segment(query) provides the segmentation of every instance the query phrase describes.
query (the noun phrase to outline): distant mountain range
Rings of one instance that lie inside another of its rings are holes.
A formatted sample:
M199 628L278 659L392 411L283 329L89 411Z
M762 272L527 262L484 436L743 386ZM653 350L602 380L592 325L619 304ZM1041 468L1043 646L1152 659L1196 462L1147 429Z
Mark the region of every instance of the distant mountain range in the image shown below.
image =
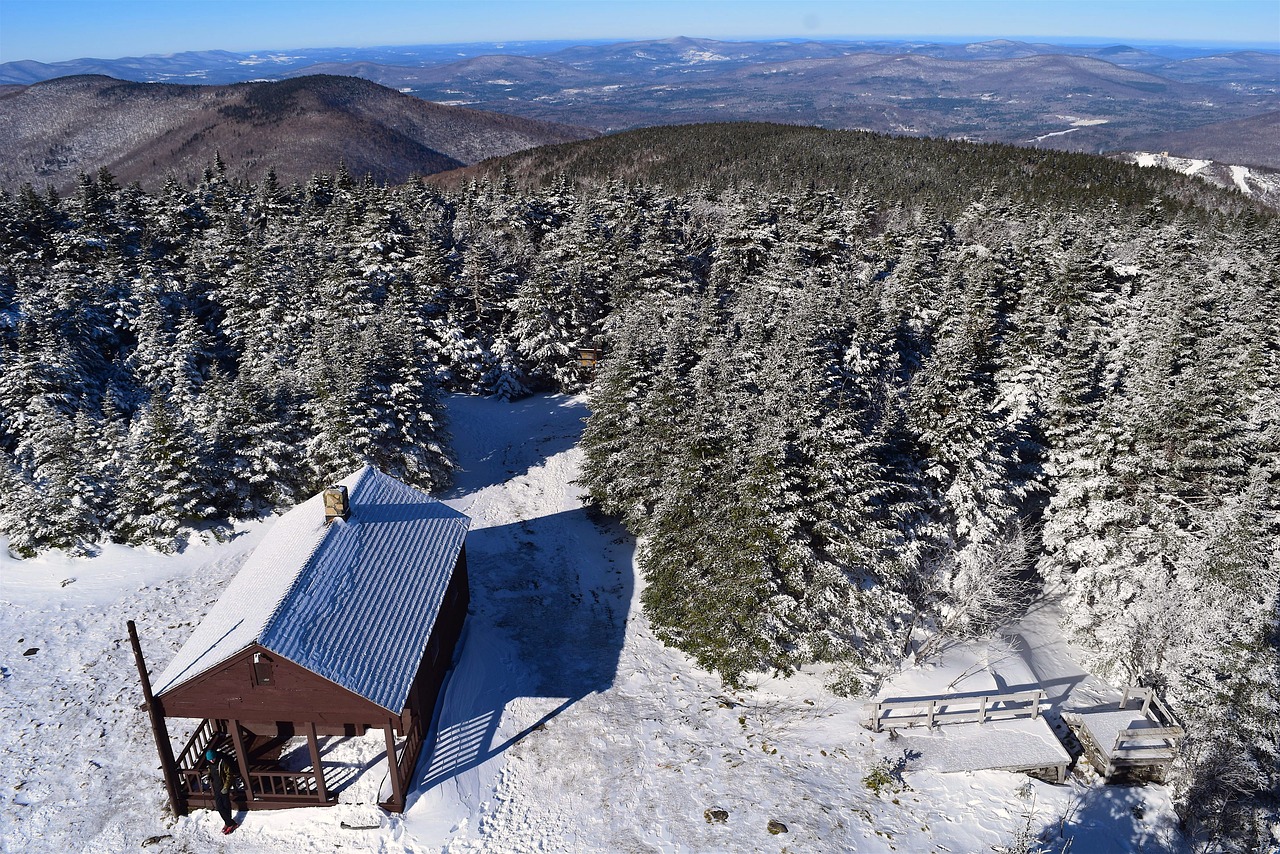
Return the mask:
M0 93L0 185L11 189L26 183L66 190L75 185L78 173L106 167L123 183L137 181L153 187L172 175L189 185L220 154L232 176L257 181L272 167L282 183L306 179L317 171L332 171L342 165L354 176L397 184L414 175L442 171L525 148L595 136L595 131L513 116L436 104L404 95L362 79L320 75L269 83L249 83L221 86L188 86L126 82L98 75L62 78Z
M598 41L528 41L357 48L315 48L250 52L204 51L112 59L86 58L50 63L27 60L0 63L0 84L26 85L63 76L100 74L137 82L166 82L222 84L280 77L304 72L323 63L361 63L405 67L427 67L481 56L504 55L547 58L553 62L578 66L585 65L596 71L633 69L651 64L680 65L711 63L732 66L752 63L835 57L858 53L913 54L953 60L1007 59L1054 54L1096 57L1129 69L1182 68L1192 76L1221 73L1234 78L1241 72L1232 58L1238 54L1182 45L1159 45L1137 48L1126 45L1070 45L1031 43L1002 39L967 44L879 40L840 40L818 41L787 39L753 42L729 42L681 37L637 42ZM1173 69L1164 76L1178 77L1179 72Z
M113 60L88 59L57 63L13 62L0 65L0 84L25 85L61 74L94 73L138 81L210 83L328 74L360 77L424 100L611 132L644 126L713 121L763 121L1014 144L1087 152L1160 151L1280 170L1280 135L1272 132L1280 105L1280 51L1213 52L1173 46L1061 45L1002 40L965 44L899 41L726 41L674 38L620 43L535 42L388 48L303 50L253 53L205 52Z

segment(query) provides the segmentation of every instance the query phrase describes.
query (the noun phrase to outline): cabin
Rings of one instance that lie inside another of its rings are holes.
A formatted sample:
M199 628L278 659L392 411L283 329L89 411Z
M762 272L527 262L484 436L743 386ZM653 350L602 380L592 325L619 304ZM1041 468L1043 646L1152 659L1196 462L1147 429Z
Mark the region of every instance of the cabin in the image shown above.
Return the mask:
M464 623L469 597L464 541L470 523L466 516L370 466L282 514L166 669L151 684L135 638L135 652L172 807L180 816L192 807L213 808L213 799L202 780L204 748L213 744L236 759L244 786L232 799L240 810L335 804L337 799L327 782L318 739L323 736L354 736L384 730L390 792L380 805L389 811L402 812L418 756L431 729L436 703ZM305 770L285 770L277 761L284 744L305 738L311 761ZM175 757L168 733L171 719L200 721Z
M578 367L581 372L586 375L593 375L598 367L601 358L603 354L603 349L596 347L579 347Z

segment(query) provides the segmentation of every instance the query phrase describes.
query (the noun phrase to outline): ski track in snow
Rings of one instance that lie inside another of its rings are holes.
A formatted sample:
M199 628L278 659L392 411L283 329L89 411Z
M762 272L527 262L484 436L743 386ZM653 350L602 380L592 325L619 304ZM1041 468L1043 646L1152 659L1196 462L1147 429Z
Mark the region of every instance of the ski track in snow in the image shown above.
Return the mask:
M1038 828L1071 807L1076 852L1176 851L1168 791L1162 787L1118 788L1080 782L1057 787L998 771L943 774L907 770L902 791L878 797L862 783L873 763L902 753L887 736L862 729L862 701L832 697L815 671L784 679L760 677L754 690L732 691L655 638L640 610L631 539L614 523L586 512L574 482L582 459L576 445L587 410L581 398L543 396L511 404L460 396L449 399L454 444L463 468L444 500L473 517L467 548L473 601L456 665L443 694L435 743L425 750L405 815L389 817L369 802L248 814L238 833L223 838L216 813L201 810L179 820L169 816L124 624L135 618L153 674L169 660L260 538L267 523L247 524L229 544L192 547L171 558L114 548L89 561L49 555L26 562L0 561L0 663L0 851L134 851L151 836L162 837L149 851L368 852L399 854L486 852L980 852L1008 843L1029 812ZM940 661L903 671L893 685L935 690L980 659L993 668L1017 652L1019 672L1044 681L1056 703L1083 702L1110 689L1079 669L1056 631L1055 610L1045 606L988 648L954 648ZM343 798L366 801L385 775L385 765L374 761ZM360 745L332 741L333 755L360 765ZM725 809L729 820L712 824L704 814L710 808ZM787 824L786 834L767 833L770 818ZM340 821L376 829L343 830Z

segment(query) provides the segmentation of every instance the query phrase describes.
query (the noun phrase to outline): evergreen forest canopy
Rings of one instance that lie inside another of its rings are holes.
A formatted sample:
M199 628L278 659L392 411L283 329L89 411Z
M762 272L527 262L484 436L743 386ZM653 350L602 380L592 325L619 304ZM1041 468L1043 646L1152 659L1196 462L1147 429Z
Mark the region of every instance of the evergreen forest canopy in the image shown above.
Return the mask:
M918 208L926 205L947 217L958 216L971 202L992 200L1058 208L1065 206L1091 208L1109 202L1134 212L1158 201L1164 212L1201 220L1212 211L1231 214L1267 210L1240 192L1217 188L1200 179L1163 168L1135 169L1125 163L1093 155L992 143L983 144L932 138L896 137L864 131L838 131L798 125L729 122L640 129L593 139L538 147L461 169L430 175L426 181L453 189L469 180L509 178L527 186L547 187L566 178L588 188L619 179L687 190L718 191L745 184L793 193L813 187L866 194L884 205Z
M28 190L0 197L0 530L20 556L55 547L90 552L103 539L175 549L189 531L286 506L367 460L424 489L445 485L452 465L438 395L443 390L514 398L538 389L582 390L576 348L599 344L607 353L591 388L583 482L595 502L638 534L645 609L659 635L732 683L758 671L827 664L835 691L866 692L908 652L990 632L1053 583L1067 591L1068 631L1109 679L1161 686L1191 732L1176 784L1183 815L1231 850L1259 843L1277 812L1280 675L1277 634L1280 402L1280 228L1237 198L1143 175L1133 196L1081 192L1078 177L1063 174L1036 205L1001 191L1020 171L987 146L1003 184L957 184L945 211L913 198L876 196L876 180L777 189L744 180L705 187L559 180L522 190L511 177L443 188L370 186L339 172L295 186L237 184L216 164L192 192L172 183L151 195L100 172L65 199ZM918 147L904 171L941 188L952 146Z

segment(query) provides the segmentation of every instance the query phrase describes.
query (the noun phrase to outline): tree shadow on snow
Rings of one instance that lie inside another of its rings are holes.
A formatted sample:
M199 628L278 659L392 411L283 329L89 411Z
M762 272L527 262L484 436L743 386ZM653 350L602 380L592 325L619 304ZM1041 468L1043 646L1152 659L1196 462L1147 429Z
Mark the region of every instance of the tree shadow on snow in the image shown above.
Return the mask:
M471 601L464 638L440 704L436 722L416 771L412 792L418 794L488 761L534 732L582 698L611 687L616 676L633 590L631 539L620 526L580 508L471 532L467 545ZM508 737L499 738L498 729L508 704L520 697L560 701L552 709Z
M1074 851L1123 854L1133 851L1168 852L1184 850L1185 841L1173 814L1162 811L1152 811L1141 786L1097 784L1083 791L1068 804L1065 810L1045 824L1039 838L1048 841L1051 851L1062 851L1069 847Z
M560 395L537 395L517 401L506 403L457 395L449 400L450 430L453 437L452 444L459 460L469 461L455 473L454 484L436 496L445 500L456 499L525 474L554 456L572 448L581 440L584 421L590 412L580 399ZM537 423L536 430L528 426Z

